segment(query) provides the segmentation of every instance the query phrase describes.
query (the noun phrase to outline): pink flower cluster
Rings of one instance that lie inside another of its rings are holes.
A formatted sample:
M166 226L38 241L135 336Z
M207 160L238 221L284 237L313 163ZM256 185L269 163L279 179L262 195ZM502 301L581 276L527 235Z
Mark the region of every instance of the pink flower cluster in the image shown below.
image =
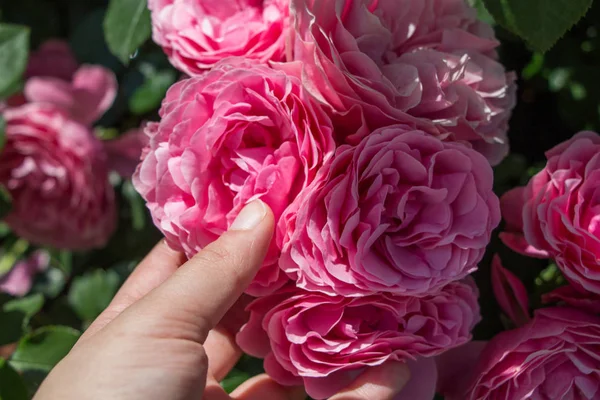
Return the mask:
M493 30L476 19L476 12L461 0L350 1L284 0L217 2L202 0L150 0L154 40L162 47L175 67L191 76L171 87L160 109L160 120L145 127L150 143L134 176L134 184L147 203L155 223L172 247L191 257L227 230L244 205L259 198L272 208L277 222L276 234L263 265L246 293L258 297L249 307L250 320L237 337L244 351L265 358L265 370L281 384L304 384L312 398L327 398L352 381L364 368L392 361L426 360L469 341L473 327L479 320L478 293L468 275L475 270L500 219L500 203L492 190L493 176L490 164L499 162L508 152L507 124L515 98L514 77L499 64Z
M27 68L23 92L12 96L0 108L6 123L6 141L0 153L0 183L12 196L12 208L5 220L16 234L35 244L75 250L103 247L116 227L116 214L113 189L108 180L111 164L125 163L125 159L137 151L135 159L139 159L142 143L138 142L126 157L118 153L114 148L122 148L121 139L109 144L103 143L94 136L91 126L111 105L117 93L117 81L112 72L102 67L86 65L79 66L66 43L58 41L48 41L32 54Z
M562 400L573 399L592 400L600 397L600 157L600 135L592 132L582 132L547 152L547 164L525 187L509 191L502 199L502 211L507 224L501 237L507 246L522 254L539 258L552 258L569 283L542 296L542 302L552 306L538 310L530 318L527 292L522 282L495 259L492 272L494 292L503 311L518 328L504 332L484 346L466 347L444 355L437 364L445 377L440 380L440 390L448 399L485 400L503 399ZM465 359L473 361L462 363L462 377L452 373L458 366L450 360L458 354ZM464 356L474 349L480 354Z

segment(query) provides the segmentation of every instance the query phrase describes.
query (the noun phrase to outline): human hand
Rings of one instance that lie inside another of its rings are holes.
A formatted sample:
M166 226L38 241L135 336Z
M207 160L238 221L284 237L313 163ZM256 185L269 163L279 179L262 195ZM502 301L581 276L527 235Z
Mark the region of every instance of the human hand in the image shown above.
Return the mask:
M274 220L271 211L260 201L254 201L244 208L228 232L187 262L182 254L173 251L163 242L159 243L135 270L108 307L86 331L72 350L55 368L41 386L34 400L62 399L161 400L227 400L231 399L256 400L304 399L306 395L301 387L283 387L264 374L250 379L228 396L218 383L236 363L241 353L234 340L234 332L228 332L222 320L250 282L261 265L273 233ZM353 385L332 398L336 400L365 399L391 399L407 382L409 373L406 365L394 362L370 369L361 375Z

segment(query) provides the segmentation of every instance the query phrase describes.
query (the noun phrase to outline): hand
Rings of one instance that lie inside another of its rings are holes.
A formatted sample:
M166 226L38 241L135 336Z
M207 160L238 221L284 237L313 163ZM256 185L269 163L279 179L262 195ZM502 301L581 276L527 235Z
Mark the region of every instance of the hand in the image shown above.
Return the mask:
M150 400L226 400L230 399L255 400L302 399L306 397L302 388L282 387L265 375L254 377L243 384L229 396L218 383L235 364L242 352L235 344L233 335L220 322L251 281L261 264L272 236L274 221L271 211L260 201L255 201L244 208L228 232L187 262L182 254L173 251L163 242L159 243L135 270L108 307L87 330L72 350L55 368L41 386L35 400L73 399ZM367 371L348 389L337 395L332 399L390 399L401 390L408 378L408 370L404 364L390 363Z

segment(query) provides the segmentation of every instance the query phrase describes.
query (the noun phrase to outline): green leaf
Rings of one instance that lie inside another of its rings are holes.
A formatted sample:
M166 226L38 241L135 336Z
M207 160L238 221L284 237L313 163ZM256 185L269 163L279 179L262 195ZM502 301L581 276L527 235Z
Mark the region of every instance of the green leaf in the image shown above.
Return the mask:
M99 269L85 275L75 278L71 287L68 297L69 303L81 320L88 322L92 321L107 307L119 288L120 282L119 276L115 271L109 270L107 271Z
M3 310L7 312L15 311L20 312L24 315L24 325L26 326L31 318L41 310L44 304L45 300L43 294L35 294L30 296L18 299L16 299L6 302L3 306Z
M177 77L175 71L168 70L156 73L148 77L144 83L135 91L129 101L129 107L132 112L137 115L143 115L156 109L159 107L169 88L175 81Z
M16 342L20 339L24 332L23 328L24 324L25 316L22 312L18 311L12 311L8 312L0 311L0 346L11 344Z
M151 26L150 13L148 9L146 0L111 0L104 21L104 29L105 39L111 52L121 60L127 66L133 53L151 36Z
M27 388L23 379L10 365L6 360L0 358L0 400L25 400L29 399Z
M10 245L7 243L3 243L4 248L5 252L0 259L0 275L7 273L14 266L16 262L24 256L29 247L29 243L23 239L17 239ZM2 186L0 186L0 203L2 202L1 197L2 199Z
M10 212L12 208L12 198L10 194L3 185L0 185L0 219L2 219L6 217Z
M19 342L18 346L11 359L11 365L19 371L34 370L49 372L60 360L65 357L77 341L80 335L78 331L68 327L60 326L48 326L39 329L26 336Z
M484 0L485 6L497 22L521 37L535 50L541 52L546 52L574 25L584 16L592 4L593 0Z
M251 378L249 374L243 371L234 368L227 376L227 377L222 380L220 384L227 393L231 393L240 385L247 380Z
M132 228L136 231L140 231L144 229L146 225L146 208L145 203L141 196L135 189L131 181L128 181L123 184L122 191L123 195L127 200L129 204L131 210Z
M29 51L29 28L24 26L8 24L0 24L0 96L5 96L18 82L22 76L27 64Z

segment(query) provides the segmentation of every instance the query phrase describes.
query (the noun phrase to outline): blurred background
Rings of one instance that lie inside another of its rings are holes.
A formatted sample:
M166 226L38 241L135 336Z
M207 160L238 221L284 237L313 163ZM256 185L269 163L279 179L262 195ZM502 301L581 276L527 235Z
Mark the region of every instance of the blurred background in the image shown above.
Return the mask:
M108 304L122 283L138 262L160 238L143 203L130 181L113 174L110 180L116 191L119 213L118 229L104 249L85 252L71 252L45 248L50 256L49 267L33 276L31 289L21 297L0 292L0 400L28 399L50 369L66 354L81 333ZM533 51L518 37L497 25L497 34L502 43L501 57L508 70L516 71L519 76L518 104L513 115L510 132L511 154L496 170L495 186L498 196L513 187L525 184L543 165L545 151L581 130L600 130L600 1L596 3L585 17L549 51L543 55ZM104 140L113 139L146 121L157 120L157 111L167 89L181 76L170 65L160 48L149 40L125 57L115 57L106 44L103 26L109 0L0 0L0 22L23 25L30 27L30 46L33 51L48 38L62 38L68 42L80 63L99 64L111 69L118 77L119 91L114 105L95 126L95 135ZM475 339L485 340L510 326L508 320L502 316L491 290L489 267L492 253L500 253L504 266L524 280L535 306L540 294L561 281L557 268L546 261L524 258L508 250L495 237L485 259L475 277L481 290L482 323L476 328ZM0 279L22 260L26 260L40 249L15 236L5 224L0 223ZM249 377L262 372L262 362L245 356L222 384L230 391ZM480 17L493 24L493 18L480 6Z

